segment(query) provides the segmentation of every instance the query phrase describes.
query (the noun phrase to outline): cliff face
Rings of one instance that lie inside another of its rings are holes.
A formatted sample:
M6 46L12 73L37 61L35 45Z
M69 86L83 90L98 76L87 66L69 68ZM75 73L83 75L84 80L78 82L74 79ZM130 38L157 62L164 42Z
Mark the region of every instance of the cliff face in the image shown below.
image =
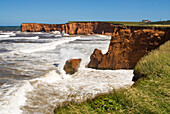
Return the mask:
M76 23L60 24L45 24L29 23L23 23L21 26L21 31L26 32L47 32L54 31L56 30L62 32L60 31L66 30L64 31L68 34L112 34L114 29L114 25L110 23L96 22L78 22Z
M112 33L114 29L114 25L110 23L96 22L89 22L87 23L75 23L65 24L65 30L67 34L107 34L111 33L110 34Z
M106 54L102 54L100 50L96 49L94 51L90 58L91 60L89 64L88 63L88 67L92 68L101 69L129 69L134 68L136 64L139 60L141 58L152 50L155 49L168 40L170 40L170 29L166 28L152 28L146 29L142 27L131 27L127 28L119 27L115 29L111 39L108 51Z
M21 31L24 32L47 32L54 31L59 30L57 31L62 31L64 27L64 25L60 24L45 24L31 23L25 23L21 24Z
M155 49L165 42L170 39L170 28L150 27L126 26L128 27L115 25L111 23L99 22L73 22L75 23L59 24L46 24L28 23L24 23L20 26L22 31L33 32L40 32L44 31L45 32L56 31L61 31L66 30L64 31L68 34L111 34L113 33L109 48L107 53L106 54L102 54L101 50L95 49L95 50L93 54L91 56L91 60L89 64L88 63L88 67L92 68L101 69L129 69L134 68L139 59L148 53L152 50Z

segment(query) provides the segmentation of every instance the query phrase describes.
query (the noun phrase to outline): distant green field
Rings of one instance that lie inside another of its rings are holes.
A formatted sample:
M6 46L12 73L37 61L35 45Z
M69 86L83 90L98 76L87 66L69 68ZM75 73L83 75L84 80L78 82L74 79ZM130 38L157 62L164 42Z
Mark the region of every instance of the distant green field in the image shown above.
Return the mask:
M77 22L82 23L95 22L102 22L106 23L119 24L124 24L122 25L129 24L146 24L142 22L130 22L116 21L70 21L67 23L73 23Z

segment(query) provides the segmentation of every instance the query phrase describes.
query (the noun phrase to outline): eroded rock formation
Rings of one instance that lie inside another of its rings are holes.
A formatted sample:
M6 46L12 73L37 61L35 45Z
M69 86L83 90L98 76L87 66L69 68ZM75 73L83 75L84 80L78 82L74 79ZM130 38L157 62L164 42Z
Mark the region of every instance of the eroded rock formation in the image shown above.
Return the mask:
M62 31L64 30L67 34L83 34L81 35L88 34L109 34L113 33L114 27L115 25L110 23L100 22L73 22L75 23L59 24L46 24L30 23L23 23L21 26L21 31L26 32L45 32L56 31L56 30L61 32Z
M82 60L80 59L69 59L71 60L67 60L64 66L64 70L66 73L67 74L74 74L77 70Z
M79 23L75 23L65 24L65 30L67 34L110 34L112 33L114 29L114 25L110 23L98 22L83 22L85 23L80 22Z
M114 32L111 39L108 51L106 54L102 54L100 50L95 49L94 53L92 54L90 58L91 60L89 64L88 63L88 67L98 69L130 69L134 68L136 64L140 59L141 58L152 50L155 49L165 42L165 41L170 40L170 29L166 28L153 28L147 29L140 27L131 27L127 28L121 27L119 27L114 29Z
M57 31L55 30L59 31L62 31L64 27L64 25L60 24L45 24L31 23L25 23L21 24L21 31L24 32L44 32Z

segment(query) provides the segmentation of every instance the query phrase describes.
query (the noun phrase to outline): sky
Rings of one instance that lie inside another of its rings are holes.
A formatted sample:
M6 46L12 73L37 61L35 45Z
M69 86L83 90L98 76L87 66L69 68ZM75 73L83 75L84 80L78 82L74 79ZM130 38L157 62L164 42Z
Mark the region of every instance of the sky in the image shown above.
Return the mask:
M170 20L170 0L0 0L0 26L6 26L10 25L12 26L19 25L22 23L39 23L56 24L60 24L65 23L69 21L140 21L144 19L147 19L152 21L169 20Z

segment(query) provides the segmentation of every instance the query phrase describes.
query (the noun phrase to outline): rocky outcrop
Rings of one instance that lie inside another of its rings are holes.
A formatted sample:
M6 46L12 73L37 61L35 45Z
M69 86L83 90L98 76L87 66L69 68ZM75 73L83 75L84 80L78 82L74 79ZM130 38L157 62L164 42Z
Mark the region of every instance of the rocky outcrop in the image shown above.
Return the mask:
M74 74L77 70L82 60L80 59L69 59L71 60L67 60L64 66L64 70L66 73L67 74Z
M114 29L114 25L110 23L98 22L79 22L75 23L65 24L65 30L67 34L110 34L112 33Z
M67 34L72 34L70 35L76 34L80 34L78 35L83 34L81 35L89 34L109 34L113 33L114 27L115 25L110 23L102 22L73 22L75 23L59 24L46 24L30 23L25 23L21 24L21 31L26 32L45 32L56 31L56 30L61 32L62 31L64 30Z
M143 27L118 27L114 29L114 32L111 39L108 51L107 53L103 55L100 50L95 49L94 53L92 54L90 58L91 60L89 64L88 63L88 67L98 69L130 69L134 68L136 64L140 59L141 58L152 50L155 49L168 40L170 40L170 29L168 28L152 28L146 29Z
M87 65L92 68L97 68L98 66L99 63L100 65L100 61L101 62L104 55L102 54L101 50L97 49L95 49L93 53L90 57L91 60L89 64Z
M64 25L62 24L45 24L31 23L25 23L21 24L21 31L24 32L44 32L57 31L55 30L59 31L62 31L64 27Z

